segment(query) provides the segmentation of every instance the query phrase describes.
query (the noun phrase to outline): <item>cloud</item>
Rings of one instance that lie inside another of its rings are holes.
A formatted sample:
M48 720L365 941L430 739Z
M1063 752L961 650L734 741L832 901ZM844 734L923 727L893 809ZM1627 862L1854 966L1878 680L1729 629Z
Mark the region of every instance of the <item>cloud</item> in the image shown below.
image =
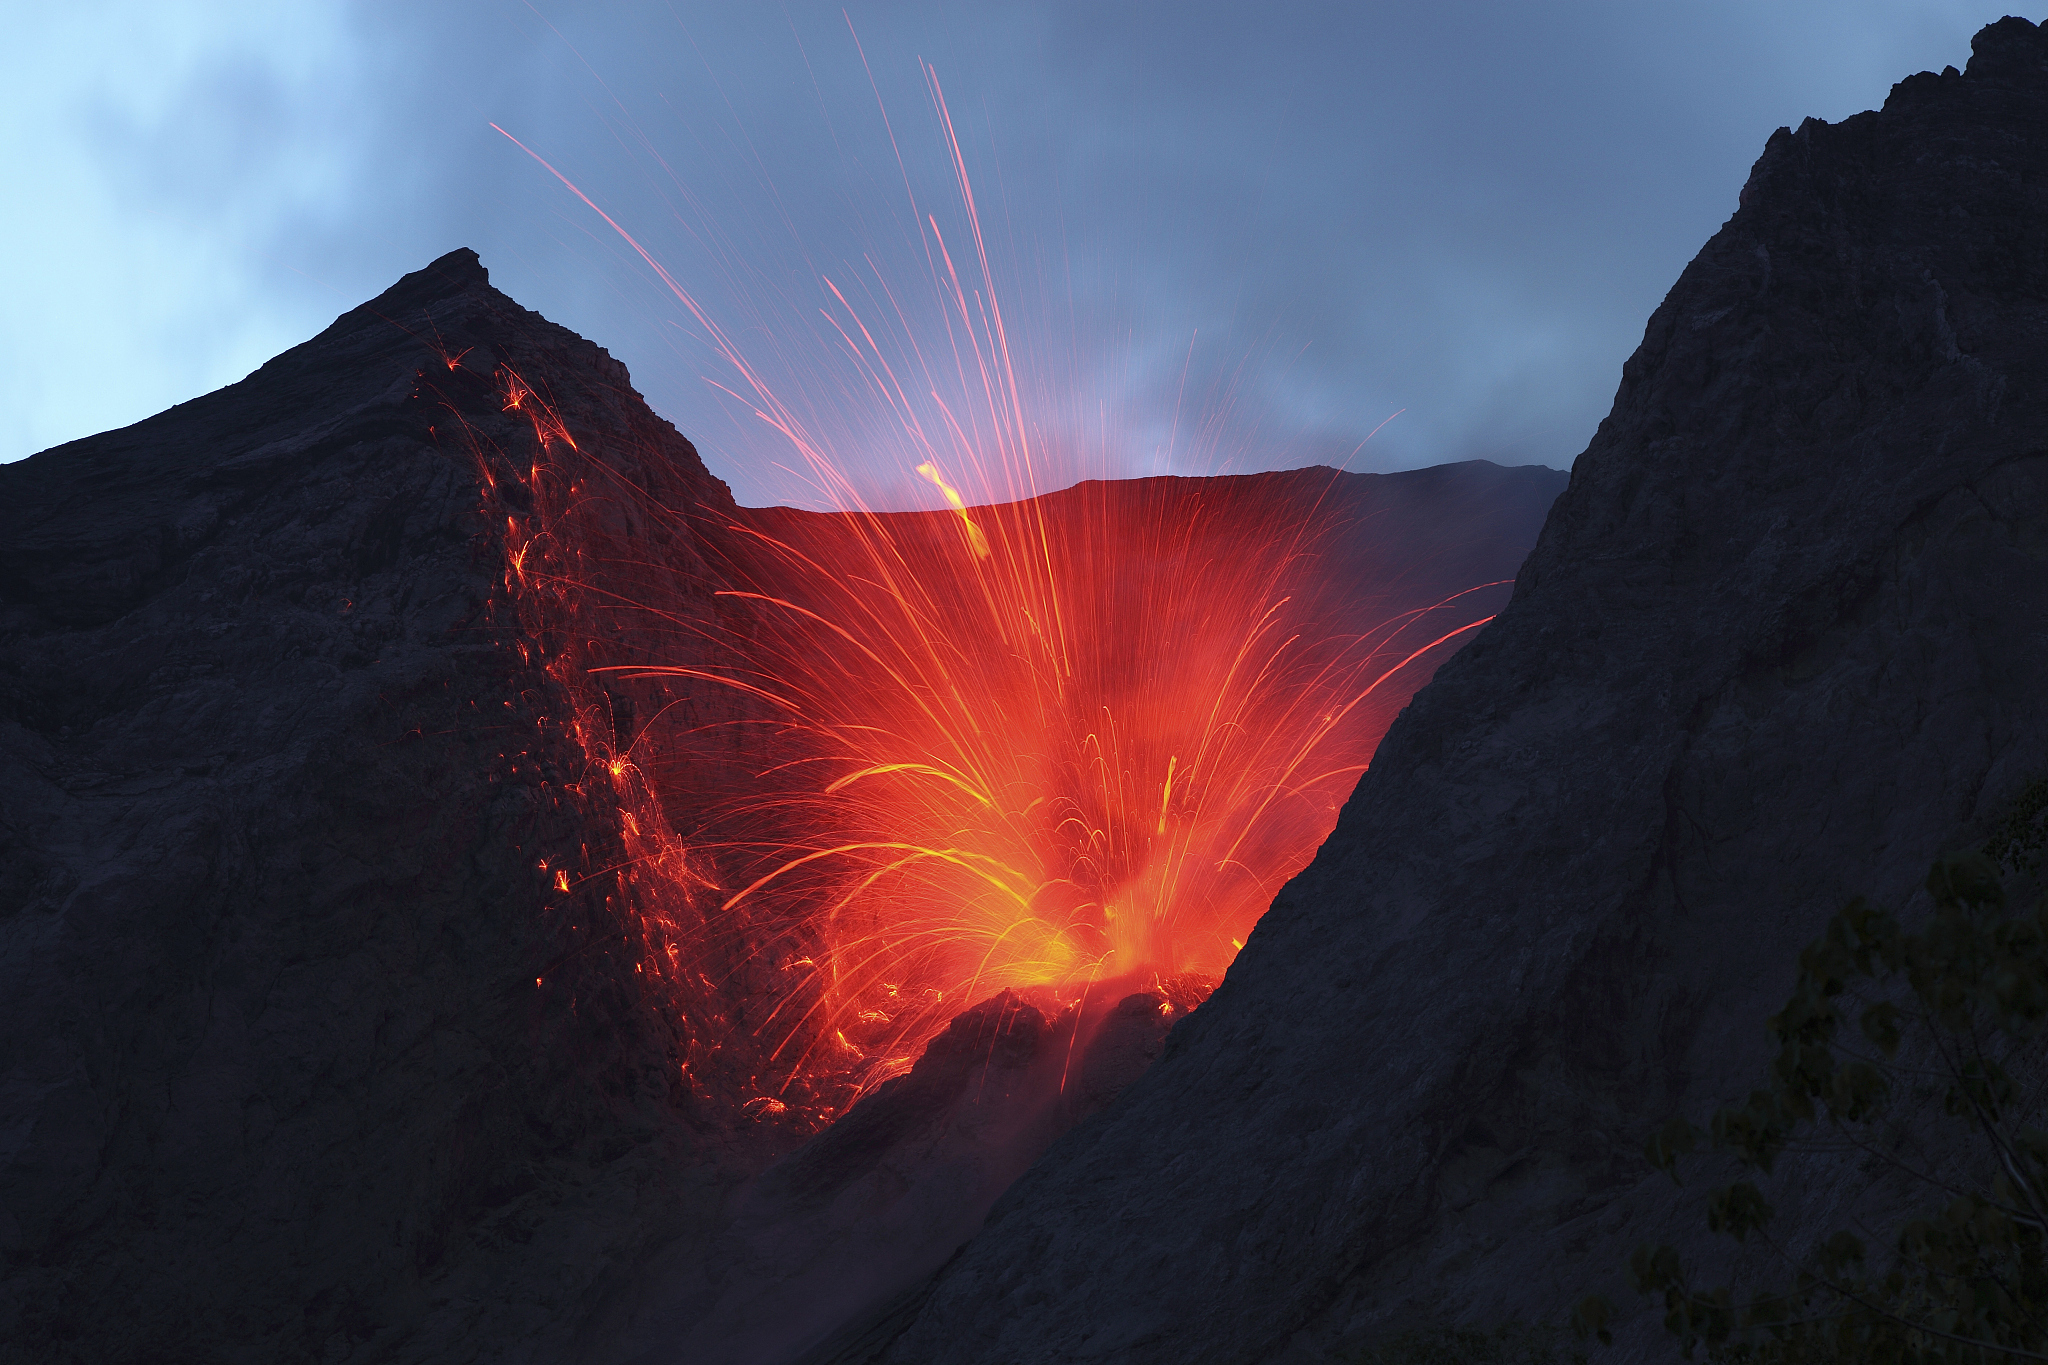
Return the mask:
M149 3L43 7L10 20L10 42L34 59L15 63L0 97L0 159L14 192L0 242L9 317L0 362L0 401L13 419L2 454L10 456L140 418L247 372L276 351L303 338L307 318L296 311L289 242L305 223L345 219L356 143L344 107L363 75L336 6L296 5L288 17L271 5Z
M445 249L475 245L507 292L619 354L651 399L749 500L805 496L787 442L708 381L736 382L695 321L611 231L487 125L498 121L556 164L648 244L832 448L864 495L887 506L929 504L915 441L886 405L827 279L874 331L928 437L980 380L953 363L967 317L946 295L932 223L968 277L980 269L919 60L936 69L971 178L1034 439L1066 468L1097 474L1268 467L1351 458L1353 468L1394 468L1467 457L1565 465L1592 434L1650 309L1720 221L1773 127L1873 108L1905 73L1967 59L1967 40L1999 7L1909 0L1650 5L1637 2L1340 4L868 3L764 4L450 4L116 5L30 18L22 49L38 54L4 96L5 168L30 209L3 228L11 326L0 398L15 417L0 459L133 419L232 379Z

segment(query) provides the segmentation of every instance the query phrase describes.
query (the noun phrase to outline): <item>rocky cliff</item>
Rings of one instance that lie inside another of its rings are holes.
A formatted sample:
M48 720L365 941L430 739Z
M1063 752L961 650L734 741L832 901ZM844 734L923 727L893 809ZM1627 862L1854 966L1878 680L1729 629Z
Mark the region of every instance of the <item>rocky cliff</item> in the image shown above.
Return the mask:
M502 363L545 374L595 439L656 454L690 501L731 502L682 439L643 407L616 361L491 290L473 252L448 255L237 384L135 425L0 468L11 533L0 553L0 1250L0 1359L29 1360L465 1359L478 1337L543 1352L608 1266L703 1216L734 1171L729 1120L704 1109L676 1077L689 1040L646 1000L603 883L560 892L547 868L604 856L608 835L562 788L582 758L547 720L550 679L523 655L502 603L507 542L476 453L521 436L490 375Z
M2009 18L1979 33L1967 73L1918 74L1897 85L1882 110L1773 135L1727 221L1659 307L1501 616L1423 690L1393 727L1315 862L1282 892L1210 1002L1174 1029L1161 1060L1109 1113L1065 1138L998 1203L983 1231L889 1330L847 1344L845 1357L903 1362L1239 1362L1322 1359L1417 1320L1557 1319L1582 1292L1621 1288L1628 1249L1698 1222L1640 1156L1642 1137L1676 1111L1698 1115L1745 1089L1765 1056L1761 1019L1783 999L1796 951L1853 892L1904 902L1935 854L1981 832L2048 759L2048 222L2048 34ZM1812 1224L1841 1193L1820 1184L1787 1192L1787 1218ZM1646 1313L1624 1332L1619 1359L1667 1351Z

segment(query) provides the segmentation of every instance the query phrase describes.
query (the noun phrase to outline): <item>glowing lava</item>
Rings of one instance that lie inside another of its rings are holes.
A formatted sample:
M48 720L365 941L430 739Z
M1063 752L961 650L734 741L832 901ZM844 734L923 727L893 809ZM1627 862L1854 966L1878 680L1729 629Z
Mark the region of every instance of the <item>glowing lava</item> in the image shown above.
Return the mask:
M1069 996L1108 978L1221 974L1282 881L1307 862L1408 689L1388 685L1414 659L1478 622L1427 611L1347 623L1336 586L1318 581L1318 540L1335 528L1270 498L1273 480L1161 480L1091 485L1023 503L922 515L751 514L759 629L750 642L763 685L787 703L792 782L775 795L777 826L805 835L765 854L719 909L774 894L817 927L816 989L792 998L862 1052L902 1058L960 1009L1003 987L1052 986ZM789 1020L791 1046L817 1048L808 1018Z
M535 449L507 519L511 588L526 636L540 647L591 766L576 790L615 802L628 854L620 913L637 914L680 1012L757 1109L827 1118L860 1091L905 1068L951 1017L1004 988L1030 989L1069 1005L1117 983L1158 981L1185 1009L1228 965L1281 883L1309 859L1398 707L1503 594L1383 566L1360 580L1342 548L1371 533L1323 503L1335 473L1096 482L1041 496L1049 466L1017 367L960 149L934 79L930 83L966 222L965 278L934 218L922 213L931 299L948 351L927 353L899 295L881 281L863 286L882 311L866 319L830 279L827 317L860 401L885 417L904 460L945 499L930 514L864 511L828 431L775 394L704 310L643 250L749 391L743 400L790 444L841 513L680 506L647 451L590 451L520 376L500 370L505 405L531 417Z
M972 507L948 484L947 512L827 513L669 506L617 455L581 451L555 412L506 372L506 402L534 419L527 517L511 519L513 587L530 637L542 642L592 766L580 787L611 792L626 834L633 902L659 919L680 1007L747 1041L731 1048L757 1101L825 1116L910 1060L954 1015L1005 988L1035 988L1068 1005L1117 984L1171 982L1185 1007L1222 973L1281 883L1307 862L1394 714L1504 587L1450 594L1427 582L1358 582L1343 547L1371 534L1322 502L1341 477L1330 472L1092 483L1017 503Z

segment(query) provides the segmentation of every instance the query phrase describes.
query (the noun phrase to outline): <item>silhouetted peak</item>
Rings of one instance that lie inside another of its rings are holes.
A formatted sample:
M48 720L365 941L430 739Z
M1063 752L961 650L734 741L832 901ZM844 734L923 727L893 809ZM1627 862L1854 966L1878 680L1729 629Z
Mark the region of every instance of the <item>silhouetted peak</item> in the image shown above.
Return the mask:
M404 275L380 296L365 306L387 313L394 307L415 308L481 288L489 288L489 275L475 250L464 247L446 253L423 268Z
M1972 39L1972 54L1966 72L1971 77L2001 79L2033 79L2048 75L2048 31L2023 18L2008 16L1980 30Z

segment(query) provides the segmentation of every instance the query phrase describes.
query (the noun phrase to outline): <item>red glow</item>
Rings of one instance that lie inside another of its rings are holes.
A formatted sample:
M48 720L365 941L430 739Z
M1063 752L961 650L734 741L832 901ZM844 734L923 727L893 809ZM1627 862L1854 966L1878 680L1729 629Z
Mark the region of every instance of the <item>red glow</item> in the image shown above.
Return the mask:
M761 896L802 907L820 942L805 985L774 1018L778 1047L800 1069L834 1038L896 1066L955 1014L1002 988L1048 986L1068 1000L1106 979L1220 975L1281 883L1306 863L1408 692L1427 675L1406 666L1481 623L1467 601L1358 624L1336 614L1357 598L1318 578L1317 543L1335 528L1271 498L1270 481L1159 480L1123 485L1092 484L1029 502L939 514L750 514L758 611L747 651L788 712L779 733L787 778L746 803L744 816L786 832L750 857L718 908L726 914Z
M1310 859L1399 707L1503 595L1459 582L1417 599L1413 584L1346 578L1338 542L1359 532L1321 504L1314 475L1084 484L1045 496L1051 461L1035 434L960 149L934 77L930 83L965 214L969 273L964 278L935 218L923 216L951 352L943 360L884 342L832 281L830 322L873 407L890 415L911 468L943 496L945 511L867 512L821 433L764 383L710 316L621 228L733 367L756 415L787 439L841 512L714 511L681 504L642 451L583 450L544 393L508 368L498 372L504 408L532 422L532 453L506 452L487 486L520 485L505 518L508 593L560 692L561 722L589 759L567 788L617 816L627 857L620 867L556 870L558 891L616 872L623 894L615 913L640 916L649 970L671 983L677 1011L718 1051L747 1114L822 1119L910 1061L959 1012L1008 987L1049 996L1055 1007L1142 982L1188 1010L1226 969L1280 885Z
M556 413L509 371L500 378L544 453L528 468L528 515L508 518L508 588L570 706L566 726L590 759L574 790L615 805L629 860L618 869L554 869L557 890L617 870L661 946L650 964L673 984L680 1009L746 1041L741 1102L750 1114L826 1116L909 1061L956 1014L1006 987L1049 993L1055 1006L1152 983L1188 1009L1228 965L1277 889L1312 856L1393 715L1461 637L1487 620L1480 590L1371 614L1385 587L1342 580L1330 561L1345 526L1316 503L1317 475L1096 482L1025 502L972 507L954 491L947 512L825 514L766 508L717 516L669 505L570 441ZM687 527L709 560L660 551Z

